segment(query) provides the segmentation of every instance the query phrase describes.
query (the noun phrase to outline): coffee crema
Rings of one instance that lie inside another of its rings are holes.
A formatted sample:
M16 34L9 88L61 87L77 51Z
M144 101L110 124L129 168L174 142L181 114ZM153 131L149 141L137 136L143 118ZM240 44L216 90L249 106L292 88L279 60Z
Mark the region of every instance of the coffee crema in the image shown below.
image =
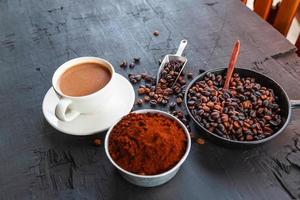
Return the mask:
M110 81L111 77L111 72L104 66L98 63L90 62L82 63L74 66L68 69L63 73L59 79L59 87L62 93L69 96L74 96L76 97L89 95L100 90Z

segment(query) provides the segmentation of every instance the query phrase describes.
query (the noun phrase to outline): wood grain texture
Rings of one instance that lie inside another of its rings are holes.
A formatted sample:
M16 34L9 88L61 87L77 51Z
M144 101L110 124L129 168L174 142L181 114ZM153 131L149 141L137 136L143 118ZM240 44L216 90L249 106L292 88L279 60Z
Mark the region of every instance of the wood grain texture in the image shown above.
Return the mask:
M291 98L300 99L300 82L299 61L294 55L295 48L279 33L253 13L238 0L217 1L205 0L180 0L176 1L132 0L117 1L89 0L64 1L0 0L0 161L0 199L293 199L300 198L299 180L300 136L300 111L293 112L293 120L284 133L268 143L249 150L228 149L208 141L203 145L193 143L190 155L175 178L163 186L154 188L140 188L126 182L111 165L105 155L103 147L95 147L91 145L93 138L98 137L104 138L105 133L100 133L94 136L76 137L62 134L54 129L45 121L41 109L43 97L51 85L51 77L57 67L69 59L81 56L97 56L107 59L114 65L117 72L126 76L129 71L134 73L145 72L155 75L158 68L158 59L169 53L175 53L179 41L185 38L190 42L184 54L189 60L186 71L197 73L199 69L208 69L226 66L233 44L238 38L241 42L241 50L237 66L255 69L272 77L284 87ZM123 59L130 60L136 56L141 57L141 64L134 69L122 70L118 66ZM161 35L157 38L151 34L157 29ZM203 135L194 128L196 135Z

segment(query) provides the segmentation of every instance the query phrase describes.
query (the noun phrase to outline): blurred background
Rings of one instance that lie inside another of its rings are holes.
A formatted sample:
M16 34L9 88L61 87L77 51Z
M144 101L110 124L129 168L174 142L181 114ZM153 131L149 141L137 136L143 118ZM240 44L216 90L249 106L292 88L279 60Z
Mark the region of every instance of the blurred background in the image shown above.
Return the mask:
M299 23L300 19L299 4L299 0L241 0L247 7L255 12L272 25L288 39L291 43L296 44L299 50L299 47L296 43L300 32L300 27Z

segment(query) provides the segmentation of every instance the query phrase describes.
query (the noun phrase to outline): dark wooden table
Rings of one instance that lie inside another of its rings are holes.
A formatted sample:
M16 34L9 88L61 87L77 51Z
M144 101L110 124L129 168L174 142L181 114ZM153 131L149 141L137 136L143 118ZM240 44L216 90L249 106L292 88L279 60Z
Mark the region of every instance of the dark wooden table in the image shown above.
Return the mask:
M51 127L44 119L41 106L44 95L51 86L51 77L56 68L69 59L81 56L95 56L107 59L114 65L117 72L126 75L130 70L123 70L118 67L123 58L129 60L136 56L141 56L141 64L131 72L147 72L154 75L158 67L157 61L166 54L175 52L180 40L186 38L189 43L185 53L189 61L186 70L196 73L200 69L208 69L226 66L235 40L241 39L241 51L237 66L255 69L275 79L284 87L291 99L300 99L300 61L294 52L296 48L274 29L237 0L158 0L112 0L108 1L102 0L55 0L51 1L41 0L0 0L0 199L282 199L300 199L300 111L293 111L293 119L285 132L270 142L252 149L245 150L224 148L206 139L204 146L193 143L189 157L175 178L163 186L154 188L140 188L126 182L109 162L105 155L103 147L94 147L91 143L95 137L104 138L105 133L84 137L76 137L60 133ZM151 34L157 29L161 35L157 38ZM201 137L200 132L195 133Z

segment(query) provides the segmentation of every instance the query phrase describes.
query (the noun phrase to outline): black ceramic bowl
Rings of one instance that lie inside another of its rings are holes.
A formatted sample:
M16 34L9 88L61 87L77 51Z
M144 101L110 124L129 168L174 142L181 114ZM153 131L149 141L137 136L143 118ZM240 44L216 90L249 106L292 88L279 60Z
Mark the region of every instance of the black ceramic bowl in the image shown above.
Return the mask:
M188 86L185 93L184 100L185 106L190 116L199 128L201 130L210 138L212 138L219 142L225 144L229 144L239 146L251 146L263 143L268 141L274 138L278 135L283 132L283 131L287 126L290 120L291 116L291 108L295 108L300 106L300 101L290 100L286 93L280 85L272 79L258 72L252 70L240 68L234 68L234 72L239 74L241 78L242 77L252 77L256 79L256 82L260 83L263 86L273 89L274 93L278 98L277 102L278 102L281 109L281 113L282 121L280 125L278 130L270 136L266 138L260 140L250 141L237 141L225 138L218 135L209 131L204 127L200 125L200 124L194 117L190 111L187 104L187 97L189 89L193 86L195 82L202 80L205 76L205 74L209 72L216 75L221 75L226 76L227 68L219 68L215 69L209 70L201 74L192 80Z

